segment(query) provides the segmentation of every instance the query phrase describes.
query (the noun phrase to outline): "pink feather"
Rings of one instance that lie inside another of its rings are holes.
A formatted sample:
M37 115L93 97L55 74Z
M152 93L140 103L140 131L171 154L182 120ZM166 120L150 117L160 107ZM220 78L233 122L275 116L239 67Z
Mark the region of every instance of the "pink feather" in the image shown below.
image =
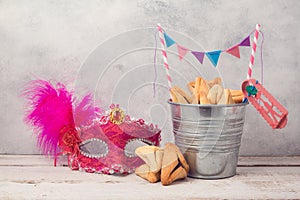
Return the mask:
M24 120L29 124L33 125L38 136L38 145L41 149L44 154L50 154L55 156L59 153L58 144L60 133L63 127L67 126L70 127L75 127L73 116L72 105L72 94L67 90L63 84L59 83L58 82L55 88L49 81L39 80L35 80L29 82L25 87L23 91L23 96L27 99L29 107L28 108L28 112Z
M96 118L99 117L102 112L102 110L98 107L94 106L93 98L91 94L87 94L89 95L84 96L82 100L76 106L74 112L74 117L76 126L79 126L86 125Z

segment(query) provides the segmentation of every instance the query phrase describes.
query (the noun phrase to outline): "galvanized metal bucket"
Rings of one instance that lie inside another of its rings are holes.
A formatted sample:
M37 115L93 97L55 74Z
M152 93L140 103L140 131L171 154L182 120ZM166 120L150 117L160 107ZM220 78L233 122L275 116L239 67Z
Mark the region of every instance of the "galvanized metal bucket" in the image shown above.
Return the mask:
M245 116L245 110L247 103L228 105L208 105L186 104L172 103L174 102L168 101L171 107L173 127L173 131L175 135L175 144L179 147L190 167L188 176L190 177L208 179L216 179L230 177L236 175L236 169Z

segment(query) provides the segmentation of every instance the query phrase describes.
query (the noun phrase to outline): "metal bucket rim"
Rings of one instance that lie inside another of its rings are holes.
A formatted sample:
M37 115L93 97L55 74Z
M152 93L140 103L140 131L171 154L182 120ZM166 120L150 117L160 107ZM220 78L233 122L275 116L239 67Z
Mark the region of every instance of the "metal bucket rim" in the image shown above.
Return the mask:
M245 106L249 104L249 102L244 103L232 104L205 104L207 105L199 104L186 104L173 102L170 100L167 101L167 102L172 105L182 106L193 107L197 107L210 108L215 107L213 108L218 107L234 107Z

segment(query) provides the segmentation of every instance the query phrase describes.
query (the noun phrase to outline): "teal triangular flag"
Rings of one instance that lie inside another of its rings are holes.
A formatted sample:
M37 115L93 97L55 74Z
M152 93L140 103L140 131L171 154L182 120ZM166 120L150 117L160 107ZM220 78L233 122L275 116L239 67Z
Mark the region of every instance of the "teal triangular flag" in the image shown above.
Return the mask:
M173 45L174 43L175 45L175 41L169 36L165 33L164 32L164 37L166 42L166 46L169 47Z
M207 52L205 53L206 55L210 60L215 67L217 66L218 61L221 51L222 50L216 50L218 51Z

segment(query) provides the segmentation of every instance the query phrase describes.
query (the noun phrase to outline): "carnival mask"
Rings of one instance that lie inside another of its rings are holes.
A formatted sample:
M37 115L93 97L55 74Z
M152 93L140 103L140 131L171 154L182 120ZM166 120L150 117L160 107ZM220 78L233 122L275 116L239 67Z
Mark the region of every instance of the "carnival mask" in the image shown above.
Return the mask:
M29 83L25 88L23 93L30 105L28 113L25 120L36 128L39 146L44 154L49 154L53 155L55 159L59 154L67 154L69 159L69 165L72 170L83 170L87 172L94 172L108 174L126 174L134 172L135 168L144 162L134 154L135 150L138 146L150 145L159 145L161 132L156 125L146 123L143 119L136 119L126 115L123 109L118 105L111 104L110 110L104 112L97 107L93 106L91 95L85 96L79 104L73 107L74 101L70 92L66 90L64 84L58 83L56 89L49 81L36 80Z

